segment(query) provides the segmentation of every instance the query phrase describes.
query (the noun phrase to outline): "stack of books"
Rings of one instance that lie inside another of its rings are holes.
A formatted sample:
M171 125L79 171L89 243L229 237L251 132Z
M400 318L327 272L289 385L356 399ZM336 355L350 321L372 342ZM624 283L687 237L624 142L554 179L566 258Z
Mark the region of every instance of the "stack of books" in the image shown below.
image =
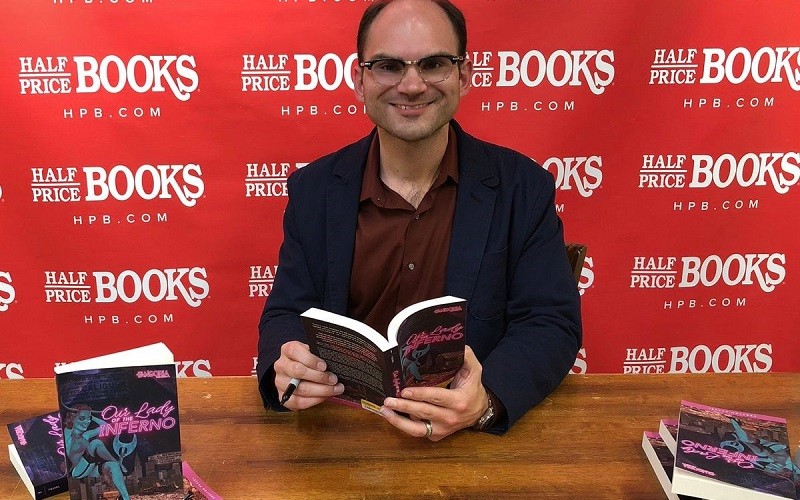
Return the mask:
M220 498L201 481L181 457L176 371L173 355L163 343L152 345L59 366L54 370L59 411L7 424L13 442L9 446L10 459L33 498L37 500L68 491L71 499L101 500L107 498L157 498L161 500L183 500L187 491L191 491L195 498Z
M678 420L661 419L658 432L644 431L642 447L667 497L674 500L680 499L701 498L709 500L768 499L798 499L800 491L800 470L791 460L786 420L781 418L708 406L682 400Z

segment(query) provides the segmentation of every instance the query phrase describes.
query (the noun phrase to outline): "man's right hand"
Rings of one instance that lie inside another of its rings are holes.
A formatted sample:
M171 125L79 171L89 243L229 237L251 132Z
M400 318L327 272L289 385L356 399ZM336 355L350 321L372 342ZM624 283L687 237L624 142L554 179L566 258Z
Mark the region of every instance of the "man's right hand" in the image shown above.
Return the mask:
M280 358L273 365L275 373L275 386L281 399L292 378L298 378L301 382L283 407L293 410L300 410L314 406L324 401L329 397L341 394L344 390L344 386L338 382L336 375L326 370L326 363L321 359L310 352L308 345L298 341L291 341L282 345Z

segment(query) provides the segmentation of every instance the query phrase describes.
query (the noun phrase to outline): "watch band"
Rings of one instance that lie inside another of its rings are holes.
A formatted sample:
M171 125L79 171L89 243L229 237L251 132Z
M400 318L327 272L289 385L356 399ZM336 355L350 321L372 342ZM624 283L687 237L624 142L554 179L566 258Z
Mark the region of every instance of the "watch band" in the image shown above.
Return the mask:
M496 414L493 402L491 395L488 390L486 391L487 397L487 401L488 405L487 409L482 416L481 416L473 427L476 430L482 431L490 427L493 422L494 422Z

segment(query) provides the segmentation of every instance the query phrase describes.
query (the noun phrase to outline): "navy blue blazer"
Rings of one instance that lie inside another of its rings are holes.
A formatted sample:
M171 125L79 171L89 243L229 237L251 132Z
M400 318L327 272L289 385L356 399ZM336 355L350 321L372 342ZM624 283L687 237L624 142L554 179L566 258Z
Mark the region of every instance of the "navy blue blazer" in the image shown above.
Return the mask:
M475 139L451 121L458 138L458 162L459 174L456 205L446 271L446 294L468 299L466 338L483 367L482 383L506 406L507 420L496 423L492 430L501 433L558 386L572 366L581 344L580 298L565 252L562 224L554 208L555 187L552 175L528 158L516 152ZM265 407L280 408L270 374L284 342L306 339L298 315L313 306L346 315L362 176L374 131L370 136L318 160L291 175L288 181L289 200L284 216L284 235L275 282L260 319L257 372Z

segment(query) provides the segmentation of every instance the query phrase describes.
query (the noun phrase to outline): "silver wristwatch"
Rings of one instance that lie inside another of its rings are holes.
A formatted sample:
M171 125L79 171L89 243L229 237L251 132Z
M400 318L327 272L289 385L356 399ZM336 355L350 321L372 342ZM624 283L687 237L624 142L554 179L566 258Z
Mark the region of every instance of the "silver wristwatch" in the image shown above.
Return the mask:
M476 430L482 431L490 426L494 419L495 415L495 411L491 396L489 394L487 390L487 396L488 408L478 420L473 427Z

